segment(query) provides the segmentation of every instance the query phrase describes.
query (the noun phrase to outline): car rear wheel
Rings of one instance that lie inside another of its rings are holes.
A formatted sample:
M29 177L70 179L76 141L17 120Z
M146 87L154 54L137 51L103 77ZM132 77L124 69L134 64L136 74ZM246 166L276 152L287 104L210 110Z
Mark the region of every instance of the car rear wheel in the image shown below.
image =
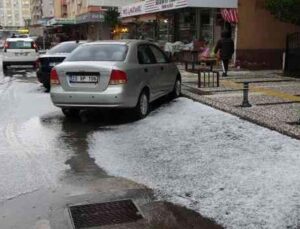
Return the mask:
M171 97L174 98L179 98L177 97L181 96L181 88L182 86L180 78L177 78L175 82L173 90L171 94Z
M7 67L8 67L6 63L3 62L3 71L7 71Z
M43 83L44 88L45 87L47 92L51 91L50 90L50 83Z
M148 95L145 90L140 94L137 106L135 108L135 117L138 119L142 119L146 117L148 115L150 106L149 103L149 99Z
M74 118L79 116L79 111L78 109L70 108L62 108L62 113L68 118Z

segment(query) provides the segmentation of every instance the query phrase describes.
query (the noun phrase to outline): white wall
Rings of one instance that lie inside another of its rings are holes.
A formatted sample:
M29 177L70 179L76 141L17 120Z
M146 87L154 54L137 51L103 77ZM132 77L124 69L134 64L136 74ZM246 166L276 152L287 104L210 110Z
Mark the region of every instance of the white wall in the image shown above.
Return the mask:
M45 18L54 17L54 0L44 0L42 1L42 5L43 17Z

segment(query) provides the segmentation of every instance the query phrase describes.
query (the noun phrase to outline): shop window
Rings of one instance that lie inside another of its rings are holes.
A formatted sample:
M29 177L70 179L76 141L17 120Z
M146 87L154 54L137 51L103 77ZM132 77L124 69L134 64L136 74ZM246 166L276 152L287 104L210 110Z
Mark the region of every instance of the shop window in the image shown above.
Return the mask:
M190 43L196 35L196 14L194 9L187 9L189 10L184 10L179 12L178 19L178 25L177 36L177 40L181 41L185 43Z
M174 41L174 15L166 15L158 20L158 34L159 40L167 41L172 42Z
M213 36L213 27L211 23L211 17L212 15L211 10L203 10L205 11L201 11L200 17L201 29L200 34L201 32L201 40L210 41L212 40Z

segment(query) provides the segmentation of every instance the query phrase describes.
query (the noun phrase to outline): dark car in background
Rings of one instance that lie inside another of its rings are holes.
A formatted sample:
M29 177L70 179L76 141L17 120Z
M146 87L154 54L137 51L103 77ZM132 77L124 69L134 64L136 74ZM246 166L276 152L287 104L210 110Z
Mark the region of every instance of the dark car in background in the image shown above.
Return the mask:
M50 89L50 73L53 67L59 64L64 61L65 58L75 49L82 44L87 43L84 41L66 41L68 42L63 42L57 45L46 52L46 54L40 55L36 62L37 76L38 79L40 83L42 83L45 88L46 88L48 92Z

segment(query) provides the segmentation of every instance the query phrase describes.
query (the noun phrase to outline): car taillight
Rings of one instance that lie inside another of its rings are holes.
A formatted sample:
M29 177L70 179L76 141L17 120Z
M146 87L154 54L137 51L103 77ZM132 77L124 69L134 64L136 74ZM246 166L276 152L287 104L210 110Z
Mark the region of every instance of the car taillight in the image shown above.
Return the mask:
M4 52L6 52L9 47L9 43L7 42L5 42L4 47Z
M32 42L32 48L35 49L36 52L38 52L38 45L37 47L36 43Z
M53 68L51 71L50 76L50 81L52 85L59 85L60 83L58 75L56 69Z
M128 80L127 75L124 71L118 70L112 70L109 84L111 85L126 84Z

